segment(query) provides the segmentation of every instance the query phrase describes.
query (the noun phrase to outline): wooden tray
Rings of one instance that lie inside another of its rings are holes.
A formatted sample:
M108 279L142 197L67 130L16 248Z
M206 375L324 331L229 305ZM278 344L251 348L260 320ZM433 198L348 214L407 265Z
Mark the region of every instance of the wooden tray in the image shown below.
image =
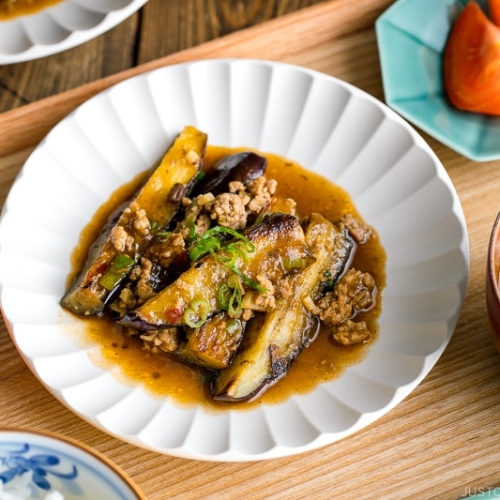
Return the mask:
M133 477L149 499L250 498L254 499L333 498L431 498L454 499L499 484L500 434L497 430L500 413L500 358L492 341L485 307L484 282L488 237L500 203L497 194L500 190L499 162L473 163L423 134L445 166L456 187L464 209L469 231L471 258L470 278L464 307L454 336L439 362L418 388L390 413L366 429L340 442L303 455L265 462L246 464L218 464L190 461L155 454L121 442L99 431L80 419L52 397L31 373L20 357L3 324L0 328L0 424L40 428L71 435L104 453ZM57 122L92 95L125 78L166 65L194 59L221 57L249 57L279 60L310 67L343 79L383 100L383 94L374 26L375 19L393 1L387 0L331 0L321 4L138 67L0 115L0 202L2 206L13 180L31 150Z

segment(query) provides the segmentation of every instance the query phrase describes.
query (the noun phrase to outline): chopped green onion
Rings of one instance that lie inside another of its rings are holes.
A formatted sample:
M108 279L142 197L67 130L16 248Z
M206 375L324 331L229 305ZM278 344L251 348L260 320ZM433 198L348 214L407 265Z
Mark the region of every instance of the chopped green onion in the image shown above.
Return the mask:
M232 229L221 226L215 226L204 233L190 253L190 259L195 262L209 253L217 260L225 265L239 277L244 284L262 293L266 293L267 289L245 275L236 265L238 257L248 261L248 254L255 250L253 243L244 236L236 231ZM229 292L224 289L219 289L219 304L228 304L229 309L232 300L226 296ZM226 234L230 234L240 241L230 243L224 249L219 237ZM222 249L228 255L224 256L217 255ZM239 292L241 296L243 291L240 287ZM227 288L236 289L230 286ZM241 313L241 304L239 309ZM233 297L234 293L230 295Z
M111 265L108 269L99 280L100 285L109 290L113 290L116 286L130 271L135 263L134 259L124 254L120 254L116 256Z
M206 175L205 172L202 171L198 173L193 181L191 186L188 191L186 195L187 197L191 197L194 191L197 186L205 176Z
M219 288L217 294L217 298L219 305L222 309L227 310L229 315L232 317L240 317L242 310L242 306L243 290L241 282L237 276L229 276L227 282L222 284Z
M189 227L189 234L188 239L187 241L188 245L192 243L196 240L197 237L195 225L194 224Z
M307 266L308 262L306 258L297 258L293 259L289 257L285 257L283 260L283 264L286 269L305 269Z
M215 237L204 238L204 234L195 246L190 253L190 259L195 262L202 258L204 256L210 253L215 257L215 253L221 249L221 242Z
M159 228L159 226L158 222L150 218L148 218L151 230L155 230Z
M240 271L239 269L235 267L231 267L231 269L235 274L239 276L245 285L262 293L266 293L269 291L264 287L263 287Z
M230 288L237 289L239 289L243 294L243 288L240 280L238 276L234 275L230 275L227 280L227 284Z
M242 312L242 294L239 288L234 288L231 296L229 302L228 309L228 313L231 317L236 318L240 316Z
M171 231L159 231L154 235L162 239L167 239L171 235L174 233Z
M271 216L279 212L263 212L259 214L255 222L255 225L257 225L263 222L266 217Z
M232 292L229 286L225 283L218 288L217 295L217 300L219 304L222 309L227 310L229 306L229 302L230 298Z
M186 325L192 328L198 328L202 326L207 320L208 316L210 312L210 305L208 301L204 299L198 299L191 302L188 308L184 312L183 318Z
M231 254L244 252L249 253L254 251L255 247L247 238L235 230L221 226L215 226L204 233L201 237L192 251L190 255L191 260L196 261L209 253L213 255L222 248L222 243L219 237L224 236L228 234L240 240L240 245L236 246L236 243L230 243L227 248ZM241 243L245 246L241 249Z
M197 214L193 211L191 213L190 211L183 222L183 226L185 227L189 227L194 225L196 221Z
M241 324L239 320L237 319L233 319L233 321L227 325L226 330L230 335L231 335L237 331L240 327Z

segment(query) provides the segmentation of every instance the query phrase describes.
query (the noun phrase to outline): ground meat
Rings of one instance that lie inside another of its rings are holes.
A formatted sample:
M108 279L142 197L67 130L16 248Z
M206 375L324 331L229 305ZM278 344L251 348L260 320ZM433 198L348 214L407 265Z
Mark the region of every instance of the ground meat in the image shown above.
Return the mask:
M150 222L144 209L141 209L140 205L136 202L132 202L129 207L124 210L122 218L122 222L124 226L128 226L139 234L145 236L149 234L150 226Z
M130 251L133 249L135 242L134 238L126 231L124 227L118 225L113 227L110 234L111 242L118 253L119 252Z
M260 274L255 277L260 286L266 289L266 292L262 293L258 293L255 300L256 304L261 310L270 311L276 308L276 302L274 294L275 292L275 287L269 279L263 275Z
M250 309L243 309L242 312L241 318L239 318L243 321L248 321L254 316L254 312Z
M244 192L245 190L245 185L240 181L231 181L228 186L229 192L232 193L237 193Z
M295 215L296 213L297 202L291 198L286 198L281 201L281 203L283 207L281 211L288 214Z
M165 268L169 267L179 256L185 252L185 244L184 239L180 233L171 233L166 239L159 239L152 244L148 251L148 257L156 263Z
M245 309L260 311L273 311L276 307L275 287L271 281L263 275L257 275L256 280L266 291L264 293L257 290L248 290L244 295L242 303L242 307Z
M370 309L374 304L376 289L375 279L369 273L365 273L353 269L349 269L336 285L333 291L328 292L320 300L317 305L318 306L320 319L326 324L331 326L338 325L355 316L357 312Z
M126 313L137 305L137 299L133 291L128 287L126 287L121 290L119 298L109 305L109 306L112 311L117 314L119 318L123 318Z
M195 232L197 236L201 236L209 229L211 225L211 221L210 217L206 214L200 214L196 220L195 225Z
M126 287L120 292L119 298L127 310L129 310L133 308L137 305L137 299L134 294L132 290L130 288Z
M272 195L275 193L277 185L277 181L273 179L268 181L264 175L247 184L246 188L251 198L246 209L251 213L257 214L266 210L271 205L272 199Z
M140 261L140 266L137 266L132 272L130 276L131 278L136 280L135 287L135 294L140 305L150 298L157 294L156 293L152 285L151 276L153 265L149 259L142 257Z
M275 295L278 296L283 299L287 300L292 296L293 290L289 280L287 278L283 278L279 280L278 281L276 285Z
M178 348L181 338L181 332L177 327L165 328L167 329L149 331L141 335L140 337L144 342L147 349L155 354L160 351L167 352L174 352Z
M368 329L365 321L355 322L351 320L346 320L344 323L334 328L333 337L335 341L344 346L349 346L367 342L371 337L371 333Z
M144 209L140 209L135 212L135 216L133 222L133 227L140 235L145 236L149 234L150 228L150 222Z
M371 228L360 220L349 213L347 213L341 217L340 221L347 229L349 233L356 242L360 244L366 243L371 236L372 232Z
M228 193L223 193L217 196L216 196L213 202L206 204L205 208L210 211L210 218L215 221L219 225L236 230L241 230L247 225L247 214L243 200L238 194Z

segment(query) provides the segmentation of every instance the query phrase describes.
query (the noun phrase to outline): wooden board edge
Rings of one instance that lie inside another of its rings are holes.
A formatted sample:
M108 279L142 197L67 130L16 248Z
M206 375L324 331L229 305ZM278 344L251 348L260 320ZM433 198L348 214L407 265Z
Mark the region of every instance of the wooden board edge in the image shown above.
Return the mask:
M282 16L185 50L143 64L118 73L4 113L0 115L0 157L39 143L56 124L86 100L115 84L128 78L169 65L196 60L215 58L247 58L277 60L282 60L358 30L364 29L374 23L377 18L394 0L328 0L328 1Z

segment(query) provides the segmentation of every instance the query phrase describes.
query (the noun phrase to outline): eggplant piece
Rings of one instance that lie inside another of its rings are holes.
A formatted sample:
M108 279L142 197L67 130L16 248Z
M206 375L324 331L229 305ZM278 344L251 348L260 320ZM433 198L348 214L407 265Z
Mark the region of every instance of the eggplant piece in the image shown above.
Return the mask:
M202 194L210 192L215 196L228 191L229 183L233 181L239 181L245 184L250 181L254 180L264 174L267 166L267 158L250 151L246 151L226 156L219 160L211 170L207 174L196 188L196 194Z
M126 326L131 326L140 330L160 329L169 326L179 326L186 325L186 316L191 304L201 300L207 303L207 317L221 310L218 298L219 288L228 281L228 277L236 275L234 269L238 271L239 275L255 281L258 275L263 275L273 283L291 271L285 263L311 259L303 230L298 219L294 216L283 214L273 214L266 217L247 232L245 236L254 247L253 251L244 258L238 255L232 268L220 259L210 254L197 261L175 281L135 310L129 312L120 322ZM220 253L224 258L224 249Z
M314 340L319 328L319 320L308 306L309 300L316 301L322 293L326 272L328 280L331 273L344 267L344 263L349 260L353 245L346 231L333 224L318 214L312 214L305 232L305 238L316 260L299 274L288 277L294 294L278 308L270 313L260 315L248 322L243 341L229 368L220 371L212 383L212 394L215 400L226 401L239 401L255 397L271 384L283 377L300 351Z
M183 361L199 365L212 370L221 370L229 366L240 344L245 327L245 322L240 319L230 317L226 312L220 312L216 314L200 327L188 329L186 336L188 340L177 349L176 354Z
M103 230L100 236L90 248L89 255L83 269L70 286L61 301L63 307L73 313L84 316L97 316L103 313L106 301L122 284L131 269L157 231L168 226L178 210L179 201L172 201L172 194L189 186L199 174L207 142L207 135L192 127L186 127L179 135L133 199L121 208L120 212ZM127 244L117 250L116 234L122 235ZM140 213L144 225L139 225L136 217Z

